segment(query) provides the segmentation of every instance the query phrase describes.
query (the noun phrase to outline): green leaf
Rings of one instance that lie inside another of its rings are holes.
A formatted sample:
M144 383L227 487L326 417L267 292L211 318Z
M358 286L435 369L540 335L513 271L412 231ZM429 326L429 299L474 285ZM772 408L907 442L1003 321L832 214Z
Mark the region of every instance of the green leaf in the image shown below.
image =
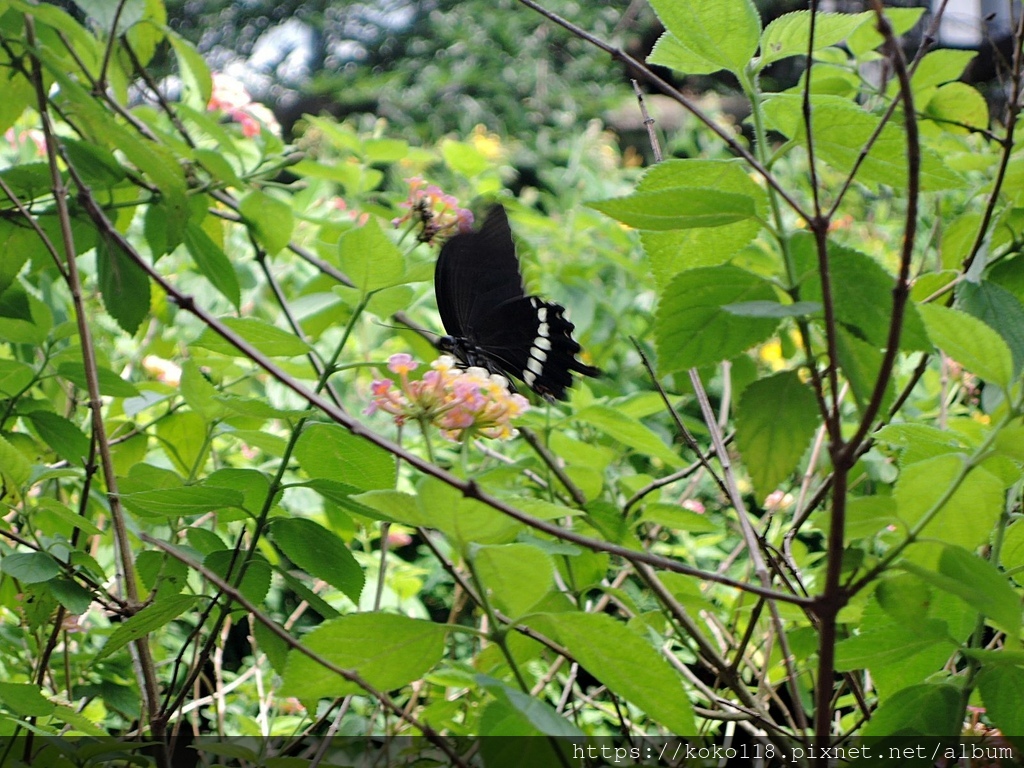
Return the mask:
M896 280L880 264L867 254L830 242L828 246L828 265L836 317L852 334L880 349L885 348L888 342L890 320L892 309L892 291ZM812 239L808 234L792 238L791 249L797 272L801 277L801 298L808 301L823 302L818 261ZM925 350L929 348L928 338L914 305L908 305L904 316L899 348L906 350Z
M933 344L974 374L987 381L1003 387L1008 386L1013 377L1013 361L1011 352L1006 343L994 329L985 323L963 312L950 308L934 305L919 305L918 308Z
M904 563L903 566L919 577L934 586L958 597L973 609L991 619L993 623L1013 638L1017 638L1021 625L1021 601L1004 576L993 564L958 546L946 545L940 554L937 573L911 563Z
M59 575L60 567L56 560L49 554L45 552L15 552L4 556L0 561L0 571L26 584L34 584L48 581Z
M99 284L104 306L122 329L130 335L134 335L144 319L150 315L150 285L148 275L121 248L113 239L103 236L97 252L97 267Z
M192 411L201 416L204 421L212 422L224 417L228 411L224 404L218 401L218 392L215 386L206 378L193 358L188 358L183 362L179 386L182 397Z
M0 435L0 476L2 476L4 485L9 487L20 488L28 482L32 474L32 466L25 455Z
M122 495L121 499L127 508L140 515L174 517L195 515L226 508L242 508L244 499L241 493L233 489L193 485L176 488L147 490Z
M476 683L495 698L495 702L489 706L480 722L481 737L522 736L533 730L537 733L555 737L582 737L583 733L568 720L560 715L546 702L485 675L479 674L474 677ZM526 738L521 740L523 747L516 751L514 765L563 765L551 750L552 746L560 746L556 742ZM482 746L489 742L497 742L500 750L502 739L480 739L482 754L487 755ZM500 759L501 755L497 752L485 762L487 766L500 765L494 758ZM538 747L542 750L539 754L533 753Z
M116 627L103 647L95 657L95 661L99 661L109 656L129 643L141 638L163 627L193 606L198 598L194 595L173 595L152 603L121 623Z
M1006 343L1010 350L1013 362L1014 375L1018 375L1024 367L1024 306L1016 296L1004 287L987 280L979 284L968 282L961 283L957 295L959 308L983 322L998 333Z
M435 478L424 478L418 488L419 516L425 526L438 529L452 537L463 546L470 543L493 544L510 543L523 528L523 524L483 503L463 496L462 492ZM356 499L362 501L363 496Z
M43 695L38 685L27 683L0 682L0 701L12 712L23 717L45 717L53 713L56 706Z
M880 628L875 628L842 640L836 644L836 669L840 671L852 671L896 664L924 651L936 647L942 648L947 656L956 650L957 644L950 638L946 622L933 618L923 620L912 625L908 623L890 623Z
M817 302L809 302L803 301L786 304L768 301L750 301L730 305L726 305L722 308L729 313L738 317L752 317L782 319L789 317L801 317L821 313L822 305Z
M265 248L269 255L275 255L289 245L294 225L293 209L287 203L259 190L252 190L239 201L239 212L243 218L253 231L257 239Z
M211 448L209 437L209 427L200 414L186 411L177 411L166 416L157 423L157 435L165 452L182 475L187 476L194 472L196 467L200 467L209 455Z
M795 472L818 426L819 416L815 397L810 387L802 381L796 371L786 371L751 383L744 391L739 403L736 426L737 445L749 470L758 501L762 500L778 488L781 483Z
M1024 735L1024 670L1017 666L1003 666L983 668L977 678L977 683L985 709L986 717L1003 733L1011 737Z
M966 476L951 497L939 510L924 528L923 536L970 548L978 547L989 540L991 531L1003 509L1005 491L1002 481L982 467L974 467ZM961 454L947 454L906 466L901 473L894 491L899 518L909 527L913 527L939 500L962 470L964 458ZM964 509L970 509L970 516L963 513Z
M573 612L539 614L526 618L525 623L555 637L584 668L617 695L626 699L678 736L695 736L697 732L690 702L680 676L648 642L624 624L607 615L571 611ZM623 659L629 659L629 664L623 664Z
M544 597L554 585L554 567L550 556L536 547L527 544L515 543L506 545L483 546L472 550L472 556L476 575L496 606L513 620L525 613Z
M924 107L923 113L926 117L939 123L947 130L956 131L959 123L959 132L968 133L970 128L987 129L989 124L989 116L988 105L983 95L967 83L953 82L939 87Z
M78 615L85 614L95 597L94 594L77 583L68 579L52 579L48 585L50 590L54 597L72 614Z
M603 405L590 405L575 413L575 418L589 424L619 441L625 446L650 456L656 457L672 466L680 467L684 464L677 452L665 444L659 436L638 420L614 408Z
M182 80L183 92L182 101L197 109L206 109L212 93L212 78L208 67L202 55L187 41L169 27L162 26L162 30L165 34L173 49L178 66L178 72Z
M292 357L307 354L310 350L309 345L295 335L256 318L244 318L222 317L221 322L265 355L272 357ZM244 354L208 327L193 344L221 354L232 356L244 356Z
M859 182L875 186L882 184L898 189L906 188L908 176L905 133L897 123L889 121L879 133L866 157L861 157L863 149L875 133L881 118L844 98L825 94L814 94L812 98L812 125L815 157L846 175L859 163L856 178ZM763 105L769 127L806 146L806 127L803 115L803 101L801 96L792 94L778 94ZM947 165L939 155L924 146L921 151L921 184L926 191L961 188L965 180Z
M324 478L342 482L363 490L390 488L394 487L396 474L394 457L381 448L339 426L327 424L312 424L305 429L296 444L294 453L302 469L312 478Z
M91 188L98 189L108 189L117 185L127 177L125 170L112 153L105 148L94 144L78 141L65 137L62 142L70 162Z
M397 248L385 235L376 221L371 219L367 224L349 231L339 240L339 255L342 268L357 288L366 293L401 283L404 275L404 265L401 253Z
M931 736L952 737L960 734L961 724L958 720L960 693L956 686L941 684L923 684L909 687L897 692L881 703L864 729L862 736L877 737L897 735L901 737L914 736ZM883 741L875 749L882 749Z
M98 26L104 37L122 35L132 26L142 20L146 14L146 5L145 0L126 0L121 3L110 3L105 0L75 0L75 4ZM117 22L117 28L115 33L114 27L115 17Z
M88 459L90 448L90 440L76 425L67 419L55 413L47 411L35 411L27 415L42 440L60 456L73 464L84 465Z
M793 56L806 56L810 42L810 29L811 13L807 11L798 11L785 14L773 20L765 29L761 37L760 56L757 68L762 69L769 64ZM827 13L817 13L815 21L814 50L818 50L841 42L863 24L874 17L869 11L855 14Z
M237 587L240 594L254 604L261 604L266 598L271 584L273 573L270 565L262 556L258 555L249 560L241 582ZM233 549L223 549L207 554L203 561L205 567L223 579L232 583L236 582L240 558Z
M610 199L589 203L589 207L596 209L617 220L637 229L660 231L724 226L755 217L756 211L754 199L744 195L707 188L684 187L680 186L648 192L637 192L627 197Z
M15 360L0 360L0 392L7 395L16 395L22 393L36 378L36 372L22 362Z
M440 148L446 164L456 173L468 178L472 178L491 168L492 164L476 147L469 143L446 139L441 142Z
M741 353L770 337L778 325L777 319L739 317L726 311L724 306L751 301L774 301L776 297L771 285L759 276L731 265L692 269L677 275L662 293L655 318L655 333L657 342L659 371L664 374L718 362Z
M377 690L392 691L420 678L442 658L447 630L446 626L398 615L379 613L364 613L343 616L324 623L307 635L302 642L304 646L343 669L354 671ZM360 687L327 671L315 661L295 650L290 650L279 695L309 700L365 693Z
M664 231L641 231L641 241L650 260L658 284L663 287L680 271L702 266L714 266L725 262L755 238L761 227L758 218L744 218L731 224ZM762 217L767 208L767 200L764 192L737 161L684 160L665 160L648 170L637 186L637 192L654 192L678 187L682 184L695 188L712 189L720 192L736 194L754 200L757 217Z
M839 367L849 384L858 408L863 413L873 393L880 373L883 356L881 351L875 346L862 340L841 325L837 328L836 345ZM881 412L886 413L894 398L894 386L891 376L882 396Z
M357 605L365 582L363 570L340 538L332 531L311 520L303 518L283 518L273 521L270 531L273 540L290 560L311 576L324 581L340 590Z
M876 24L863 24L847 38L846 44L856 57L876 48L884 42L882 35L878 32ZM892 26L894 35L899 36L910 30L919 20L924 13L926 9L922 7L916 8L897 8L887 7L884 14Z
M50 330L53 326L53 314L47 305L30 293L26 292L20 285L14 284L6 290L0 299L0 339L8 342L41 345L46 341Z
M105 367L98 367L97 378L101 395L122 398L139 396L139 390L131 383L121 378L113 371ZM88 391L88 385L83 363L67 361L59 364L57 370L59 376L69 381L83 391Z
M224 252L196 222L189 222L184 232L184 244L193 258L198 269L224 297L228 299L237 310L240 304L240 288L237 275L232 264Z
M60 96L70 102L68 107L73 111L80 127L85 127L92 139L109 147L115 147L127 157L129 161L146 174L159 190L166 213L167 240L171 248L180 241L189 213L187 187L184 170L174 154L164 146L139 138L137 133L124 127L106 111L92 95L68 74L66 62L44 47L36 48L36 53L60 87Z
M740 77L757 49L761 28L761 22L757 10L749 0L723 0L714 4L697 0L652 0L651 5L666 29L666 34L674 38L672 52L676 53L674 60L665 60L665 52L655 49L649 58L649 62L676 68L688 74L709 74L722 69L728 70Z

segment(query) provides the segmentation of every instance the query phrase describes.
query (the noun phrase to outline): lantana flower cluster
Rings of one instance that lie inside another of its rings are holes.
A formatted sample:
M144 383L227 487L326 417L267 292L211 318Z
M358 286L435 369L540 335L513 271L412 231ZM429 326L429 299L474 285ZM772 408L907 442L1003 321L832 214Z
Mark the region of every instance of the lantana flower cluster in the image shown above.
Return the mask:
M419 241L430 243L436 238L444 239L457 233L470 231L473 220L471 211L459 207L457 198L445 193L437 185L428 184L420 177L413 177L405 180L409 185L410 189L409 197L398 206L409 210L404 215L393 220L392 223L396 228L409 221L419 222L422 228L418 236Z
M386 378L374 380L372 387L372 398L364 413L371 414L379 410L392 415L396 424L401 425L411 420L435 425L447 439L457 441L469 436L508 439L518 434L509 422L529 409L529 402L521 395L510 392L506 378L478 367L459 368L451 356L445 355L432 362L429 370L419 379L411 379L410 374L420 365L409 354L401 353L389 357L388 370L398 375L398 382Z

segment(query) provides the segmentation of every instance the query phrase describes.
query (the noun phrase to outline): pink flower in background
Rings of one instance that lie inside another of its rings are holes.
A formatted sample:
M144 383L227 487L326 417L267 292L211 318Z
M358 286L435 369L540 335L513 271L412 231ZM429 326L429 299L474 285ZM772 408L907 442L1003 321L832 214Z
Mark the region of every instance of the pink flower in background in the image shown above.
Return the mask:
M270 109L264 105L252 100L244 85L237 79L224 73L215 73L212 75L213 85L210 99L207 107L208 111L222 111L233 120L241 125L243 135L250 138L259 134L264 126L278 137L281 133L280 126Z
M371 386L371 400L364 412L368 414L383 411L393 416L395 423L401 425L410 420L434 424L449 440L461 440L468 436L508 439L517 434L509 422L529 409L529 403L523 396L510 392L506 378L479 368L463 369L456 367L454 359L446 355L435 360L428 371L417 381L408 377L420 364L409 355L402 353L390 356L388 369L399 376L398 383L388 379L376 379Z
M420 177L413 177L406 180L410 188L409 198L398 205L409 210L403 216L393 219L392 223L396 228L410 220L423 226L418 238L422 242L433 242L437 237L446 238L457 233L470 231L473 221L473 216L471 212L458 206L458 201L454 196L446 194L436 185L429 185Z

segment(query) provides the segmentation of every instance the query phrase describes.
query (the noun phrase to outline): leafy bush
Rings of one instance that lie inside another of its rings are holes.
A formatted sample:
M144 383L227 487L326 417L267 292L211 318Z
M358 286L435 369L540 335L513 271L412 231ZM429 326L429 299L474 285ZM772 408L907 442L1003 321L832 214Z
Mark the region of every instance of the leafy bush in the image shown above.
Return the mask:
M502 735L634 739L672 735L766 755L857 736L956 737L965 729L1024 734L1020 656L1022 303L1020 165L1014 114L991 122L983 98L958 80L969 53L923 49L907 61L895 38L919 21L919 11L785 15L764 28L748 0L653 2L666 30L648 62L695 75L731 71L750 103L753 144L637 62L625 61L706 124L702 158L668 159L638 175L597 126L565 131L563 167L538 166L539 183L508 197L512 158L534 150L479 128L431 147L311 116L296 148L282 144L268 115L211 73L189 45L162 24L160 3L86 4L88 26L57 8L11 0L0 21L6 87L0 309L0 463L5 511L0 543L3 735L33 734L20 747L27 762L77 748L37 735L152 737L160 766L180 732L275 738L208 748L253 763L322 735L417 735L448 763L465 764L463 737ZM500 441L388 403L389 393L413 397L440 329L429 290L435 253L418 226L494 198L509 207L527 285L566 304L587 357L607 375L578 383L566 405L540 401L514 422L522 437ZM179 101L157 96L145 66L161 44L174 51L184 87ZM806 76L791 92L763 91L764 68L788 57L807 58ZM512 756L483 741L484 763L554 759L544 738ZM148 89L151 101L127 109L129 84ZM112 747L100 740L79 763Z

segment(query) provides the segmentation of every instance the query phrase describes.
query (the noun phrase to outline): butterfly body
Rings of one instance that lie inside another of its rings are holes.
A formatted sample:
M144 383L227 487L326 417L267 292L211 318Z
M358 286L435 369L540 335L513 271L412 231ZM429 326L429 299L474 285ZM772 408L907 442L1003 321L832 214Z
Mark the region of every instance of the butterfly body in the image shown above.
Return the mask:
M587 376L599 376L600 370L575 359L581 348L572 337L573 324L565 318L562 306L525 293L507 216L502 206L493 206L478 231L454 235L442 248L435 270L435 290L442 322L448 334L438 341L439 348L452 354L464 365L481 367L493 372L517 377L538 394L548 399L566 400L566 390L573 382L571 370Z

